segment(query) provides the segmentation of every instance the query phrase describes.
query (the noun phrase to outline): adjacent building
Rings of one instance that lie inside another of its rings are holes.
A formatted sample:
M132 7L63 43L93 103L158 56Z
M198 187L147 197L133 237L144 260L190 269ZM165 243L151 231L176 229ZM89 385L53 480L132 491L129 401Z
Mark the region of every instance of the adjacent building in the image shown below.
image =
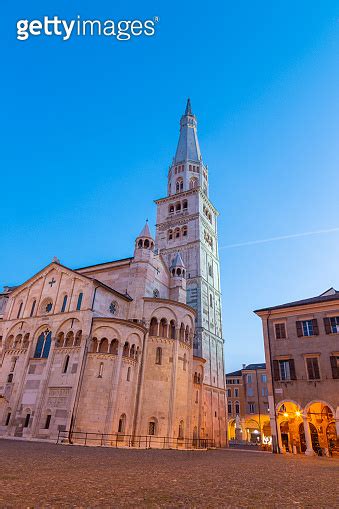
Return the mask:
M0 296L0 436L50 440L67 431L72 441L90 432L93 439L98 435L102 443L110 443L113 435L132 444L138 436L139 443L148 437L156 447L200 445L200 438L218 447L226 445L226 400L221 313L220 276L217 233L217 212L208 198L208 170L202 159L197 136L197 122L188 100L186 110L180 121L180 136L175 156L169 169L166 197L157 200L157 220L155 240L147 223L136 238L133 256L73 270L56 259L18 287L6 288Z
M230 440L242 441L267 445L271 445L271 434L268 401L268 391L266 367L265 363L259 363L255 364L243 365L242 369L226 374L226 384L228 411L228 435Z
M339 449L338 437L339 433L339 292L332 287L319 296L254 311L262 319L269 394L269 404L273 446L275 451L283 452L304 453L308 455L336 453Z

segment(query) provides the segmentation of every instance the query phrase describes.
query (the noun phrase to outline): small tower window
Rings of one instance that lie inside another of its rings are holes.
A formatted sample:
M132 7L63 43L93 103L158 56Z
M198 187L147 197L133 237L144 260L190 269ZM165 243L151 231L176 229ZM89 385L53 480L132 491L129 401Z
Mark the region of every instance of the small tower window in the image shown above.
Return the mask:
M65 359L63 367L62 373L66 373L68 368L70 358L68 354L65 358Z
M169 230L168 235L168 240L172 240L173 238L173 230Z
M102 362L100 362L98 376L98 378L102 378L103 376L103 371L104 363Z
M186 237L187 235L187 226L184 226L182 229L182 233L183 237Z
M161 347L157 347L156 350L156 359L155 363L159 365L163 364L162 363L162 349Z
M127 371L127 375L126 380L129 381L130 381L131 367L128 367Z
M22 311L23 303L21 302L18 309L17 318L19 318L21 314Z
M81 293L83 292L79 293L77 304L76 310L80 310L81 308L82 301L83 297L83 293Z
M32 317L34 313L36 304L36 300L34 300L32 304L30 315L30 317Z
M156 434L156 424L154 420L153 420L149 422L148 429L148 435L152 435L152 436Z
M65 312L67 303L67 296L66 294L63 298L63 300L61 310L62 313Z
M187 210L188 206L188 204L187 200L184 200L183 203L183 210Z

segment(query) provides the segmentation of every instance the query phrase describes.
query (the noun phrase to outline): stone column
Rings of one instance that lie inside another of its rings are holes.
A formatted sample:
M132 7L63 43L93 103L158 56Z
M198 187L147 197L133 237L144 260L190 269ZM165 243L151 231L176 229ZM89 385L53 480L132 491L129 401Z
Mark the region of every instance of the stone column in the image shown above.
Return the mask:
M310 429L309 424L307 418L307 416L303 415L303 419L304 431L307 448L305 452L305 455L312 456L316 455L315 454L312 446L312 442Z

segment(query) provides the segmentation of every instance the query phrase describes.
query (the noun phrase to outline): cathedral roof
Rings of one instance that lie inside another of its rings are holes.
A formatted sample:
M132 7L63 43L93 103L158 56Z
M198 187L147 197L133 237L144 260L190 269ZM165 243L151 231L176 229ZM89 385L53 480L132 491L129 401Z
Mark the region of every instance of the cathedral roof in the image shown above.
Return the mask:
M195 161L199 162L201 159L201 155L200 148L197 135L197 123L196 118L192 111L190 99L188 99L185 111L185 114L181 117L180 124L180 132L179 139L176 152L174 159L174 163L177 163L187 161Z
M185 268L185 267L184 263L180 254L180 252L177 252L172 262L170 267L171 269L177 267Z

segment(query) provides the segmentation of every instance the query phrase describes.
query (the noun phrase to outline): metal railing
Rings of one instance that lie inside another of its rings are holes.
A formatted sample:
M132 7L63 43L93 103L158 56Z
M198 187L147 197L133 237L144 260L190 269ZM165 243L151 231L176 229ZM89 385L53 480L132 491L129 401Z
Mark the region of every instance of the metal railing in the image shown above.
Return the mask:
M111 434L91 432L74 431L70 432L66 430L58 432L57 444L67 443L76 445L109 447L120 448L136 448L149 449L153 448L172 449L202 449L215 448L215 441L211 439L201 438L172 438L163 436L149 435L142 436L142 435L133 436L120 433Z

